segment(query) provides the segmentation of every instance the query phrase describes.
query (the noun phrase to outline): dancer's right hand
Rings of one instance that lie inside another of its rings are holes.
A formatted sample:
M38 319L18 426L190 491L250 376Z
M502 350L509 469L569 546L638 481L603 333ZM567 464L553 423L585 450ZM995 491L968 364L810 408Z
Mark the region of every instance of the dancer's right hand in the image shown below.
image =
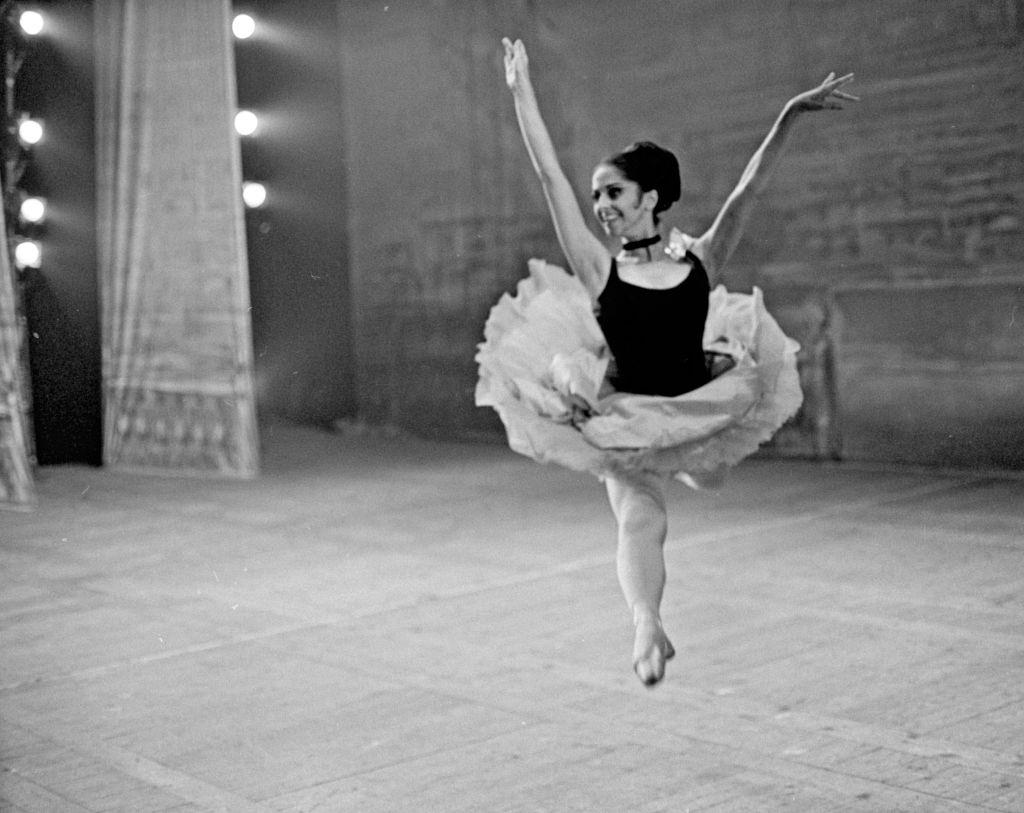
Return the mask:
M510 90L514 91L529 87L528 60L524 44L518 38L514 43L507 37L502 40L505 49L504 60L506 82Z

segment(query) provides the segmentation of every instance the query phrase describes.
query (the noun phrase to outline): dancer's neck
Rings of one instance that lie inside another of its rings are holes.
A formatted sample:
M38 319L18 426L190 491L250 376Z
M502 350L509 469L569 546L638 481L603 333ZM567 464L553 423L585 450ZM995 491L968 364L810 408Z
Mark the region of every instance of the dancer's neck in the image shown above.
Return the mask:
M622 246L622 251L625 256L640 261L649 261L653 259L652 247L658 244L662 239L660 234L656 233L646 237L629 240L624 240Z

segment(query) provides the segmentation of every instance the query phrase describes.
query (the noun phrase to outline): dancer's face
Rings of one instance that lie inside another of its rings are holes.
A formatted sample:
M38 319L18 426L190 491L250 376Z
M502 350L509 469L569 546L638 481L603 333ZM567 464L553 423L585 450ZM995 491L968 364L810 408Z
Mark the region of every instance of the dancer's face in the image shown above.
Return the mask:
M615 166L600 163L592 175L592 197L594 213L608 235L632 239L648 236L653 233L654 227L651 212L658 193L651 191L644 193L638 184L628 178Z

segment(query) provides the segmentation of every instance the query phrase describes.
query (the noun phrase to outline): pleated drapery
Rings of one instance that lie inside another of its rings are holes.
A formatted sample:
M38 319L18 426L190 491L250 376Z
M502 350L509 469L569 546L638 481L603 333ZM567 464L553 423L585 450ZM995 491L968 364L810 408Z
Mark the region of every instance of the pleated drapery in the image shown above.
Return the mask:
M258 468L248 284L239 144L233 126L236 100L229 0L99 0L95 3L97 160L97 228L101 300L104 409L104 462L109 466L253 476Z
M24 363L25 339L24 321L17 304L17 290L11 264L3 206L0 208L0 507L23 508L31 507L36 499L31 463L31 437L28 404L28 382Z

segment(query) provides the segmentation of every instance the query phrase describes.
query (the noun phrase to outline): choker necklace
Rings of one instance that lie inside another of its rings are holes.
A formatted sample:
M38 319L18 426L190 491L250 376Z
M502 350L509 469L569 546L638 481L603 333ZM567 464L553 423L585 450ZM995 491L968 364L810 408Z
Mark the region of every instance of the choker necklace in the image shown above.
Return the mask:
M647 248L660 242L662 238L660 234L656 234L652 236L624 243L622 246L622 250L627 251L644 248Z

